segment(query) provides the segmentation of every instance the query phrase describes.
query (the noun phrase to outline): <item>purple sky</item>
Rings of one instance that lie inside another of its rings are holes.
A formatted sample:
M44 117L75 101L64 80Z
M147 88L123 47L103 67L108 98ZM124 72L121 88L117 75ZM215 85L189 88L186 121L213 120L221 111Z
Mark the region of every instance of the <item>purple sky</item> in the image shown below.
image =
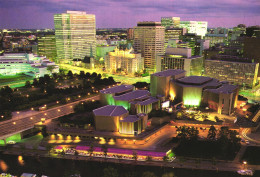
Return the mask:
M126 27L134 27L138 21L160 21L161 16L174 16L181 17L181 20L195 20L208 21L208 27L215 27L221 26L226 27L233 27L240 23L248 25L260 25L260 0L0 0L0 28L22 28L26 29L31 28L54 28L53 18L53 14L58 13L62 13L68 10L81 10L96 15L97 28Z

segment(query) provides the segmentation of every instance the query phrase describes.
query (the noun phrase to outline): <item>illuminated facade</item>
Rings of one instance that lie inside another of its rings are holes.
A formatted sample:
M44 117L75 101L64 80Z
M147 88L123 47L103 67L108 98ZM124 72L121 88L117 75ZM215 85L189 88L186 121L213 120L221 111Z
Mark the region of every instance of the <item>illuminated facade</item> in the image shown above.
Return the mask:
M126 134L137 135L139 134L146 128L148 116L145 114L129 115L129 112L122 106L118 106L109 105L93 110L93 111L95 118L95 126L97 131L120 132L118 133L122 134Z
M57 72L59 72L59 68L54 62L50 62L47 58L39 56L33 54L19 53L10 53L6 54L2 55L4 56L0 56L0 75L14 75L22 73L35 77L42 77L46 74L51 74Z
M179 40L182 35L186 34L186 29L184 28L166 28L165 31L165 49L169 44L170 46L169 41L170 40Z
M227 44L228 42L228 35L226 34L206 34L205 39L210 40L210 47L212 47L216 45L217 44Z
M141 53L141 56L144 57L144 67L152 72L155 70L156 64L156 56L164 53L165 30L165 28L161 26L161 22L139 22L135 28L134 29L134 49L137 53Z
M100 100L103 105L113 105L122 106L126 109L130 111L132 114L149 113L154 109L158 109L159 107L159 101L157 98L151 97L151 95L149 91L145 90L133 90L134 87L131 85L119 85L121 86L116 86L108 89L100 90Z
M166 48L166 53L163 55L159 55L157 56L156 65L156 71L158 72L170 69L178 69L185 70L187 76L194 75L202 75L203 69L204 60L202 56L191 56L191 48Z
M180 21L180 27L182 28L186 28L188 33L194 33L199 36L204 37L206 35L207 31L208 22L204 21Z
M105 65L106 71L110 72L111 73L115 73L119 70L127 74L133 74L136 72L141 72L144 68L144 61L142 56L141 58L141 54L134 53L132 50L132 48L130 49L121 50L117 48L112 52L109 52L107 56L106 54L105 61Z
M54 15L55 34L56 42L57 54L57 58L59 62L63 62L70 63L71 60L75 59L79 59L83 60L85 56L91 57L96 55L96 26L95 15L90 14L86 14L86 12L78 11L67 11L67 13L57 14Z
M255 86L257 82L257 78L259 67L259 63L252 63L251 61L247 60L244 62L241 61L241 58L239 63L239 59L238 59L231 61L226 61L225 59L219 60L212 60L208 59L206 60L205 61L205 75L211 77L215 78L221 81L227 81L234 84L244 86L253 87Z
M96 50L96 59L100 61L104 60L102 61L104 62L105 57L108 53L113 51L117 46L118 45L97 45Z
M169 97L171 98L169 99L174 99L176 96L176 94L170 91L170 80L172 79L176 79L184 77L186 72L184 70L180 70L176 69L176 70L171 69L163 71L155 73L150 75L150 87L151 95L153 96L162 95L168 98Z
M161 17L161 22L162 26L166 27L164 28L171 27L178 28L180 25L180 17Z
M56 44L55 35L44 35L46 36L39 37L38 40L38 55L42 56L46 56L48 58L53 61L56 61L57 53L56 48Z

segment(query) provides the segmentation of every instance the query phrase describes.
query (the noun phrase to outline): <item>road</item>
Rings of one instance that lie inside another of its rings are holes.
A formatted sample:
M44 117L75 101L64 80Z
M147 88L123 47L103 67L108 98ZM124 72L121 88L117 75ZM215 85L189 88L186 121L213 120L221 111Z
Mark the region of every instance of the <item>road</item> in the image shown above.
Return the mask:
M99 95L98 95L96 96L95 96L77 101L46 110L47 111L42 111L37 114L30 116L22 117L22 116L18 119L5 121L0 123L0 139L2 139L9 135L14 134L17 132L20 132L24 130L28 129L32 127L37 123L41 121L42 118L45 118L45 120L49 120L60 117L61 116L69 114L73 112L73 106L77 104L82 101L91 100L95 100L99 99Z

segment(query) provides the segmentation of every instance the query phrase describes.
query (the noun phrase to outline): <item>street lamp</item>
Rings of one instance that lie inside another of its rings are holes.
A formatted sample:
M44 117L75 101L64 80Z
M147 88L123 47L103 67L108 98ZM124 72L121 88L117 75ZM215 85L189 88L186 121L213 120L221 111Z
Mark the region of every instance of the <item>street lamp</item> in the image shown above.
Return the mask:
M245 161L243 161L244 170L245 169L246 169L247 162Z

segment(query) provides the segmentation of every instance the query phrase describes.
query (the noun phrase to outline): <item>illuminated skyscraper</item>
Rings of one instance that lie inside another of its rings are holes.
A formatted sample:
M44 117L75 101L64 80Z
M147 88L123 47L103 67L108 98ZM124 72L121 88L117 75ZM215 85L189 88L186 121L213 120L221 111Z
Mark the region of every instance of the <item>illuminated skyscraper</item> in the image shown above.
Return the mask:
M155 71L156 63L156 56L164 53L165 29L166 28L162 27L160 22L138 22L137 27L134 28L134 48L137 53L141 53L142 57L144 57L144 67L149 70L151 71Z
M193 33L199 36L204 37L206 35L207 31L208 22L204 21L180 21L180 27L182 28L186 28L188 31L188 33Z
M171 27L178 28L180 24L180 17L162 17L161 20L162 27L163 25L166 29L166 27Z
M85 56L96 56L96 28L95 15L90 14L86 14L86 12L80 11L67 11L67 13L57 14L54 15L55 33L56 41L57 55L57 59L62 62L70 63L71 60L76 59L84 59Z
M45 56L49 59L53 61L56 61L57 53L56 48L56 44L55 35L44 35L46 36L39 37L38 40L38 55Z

